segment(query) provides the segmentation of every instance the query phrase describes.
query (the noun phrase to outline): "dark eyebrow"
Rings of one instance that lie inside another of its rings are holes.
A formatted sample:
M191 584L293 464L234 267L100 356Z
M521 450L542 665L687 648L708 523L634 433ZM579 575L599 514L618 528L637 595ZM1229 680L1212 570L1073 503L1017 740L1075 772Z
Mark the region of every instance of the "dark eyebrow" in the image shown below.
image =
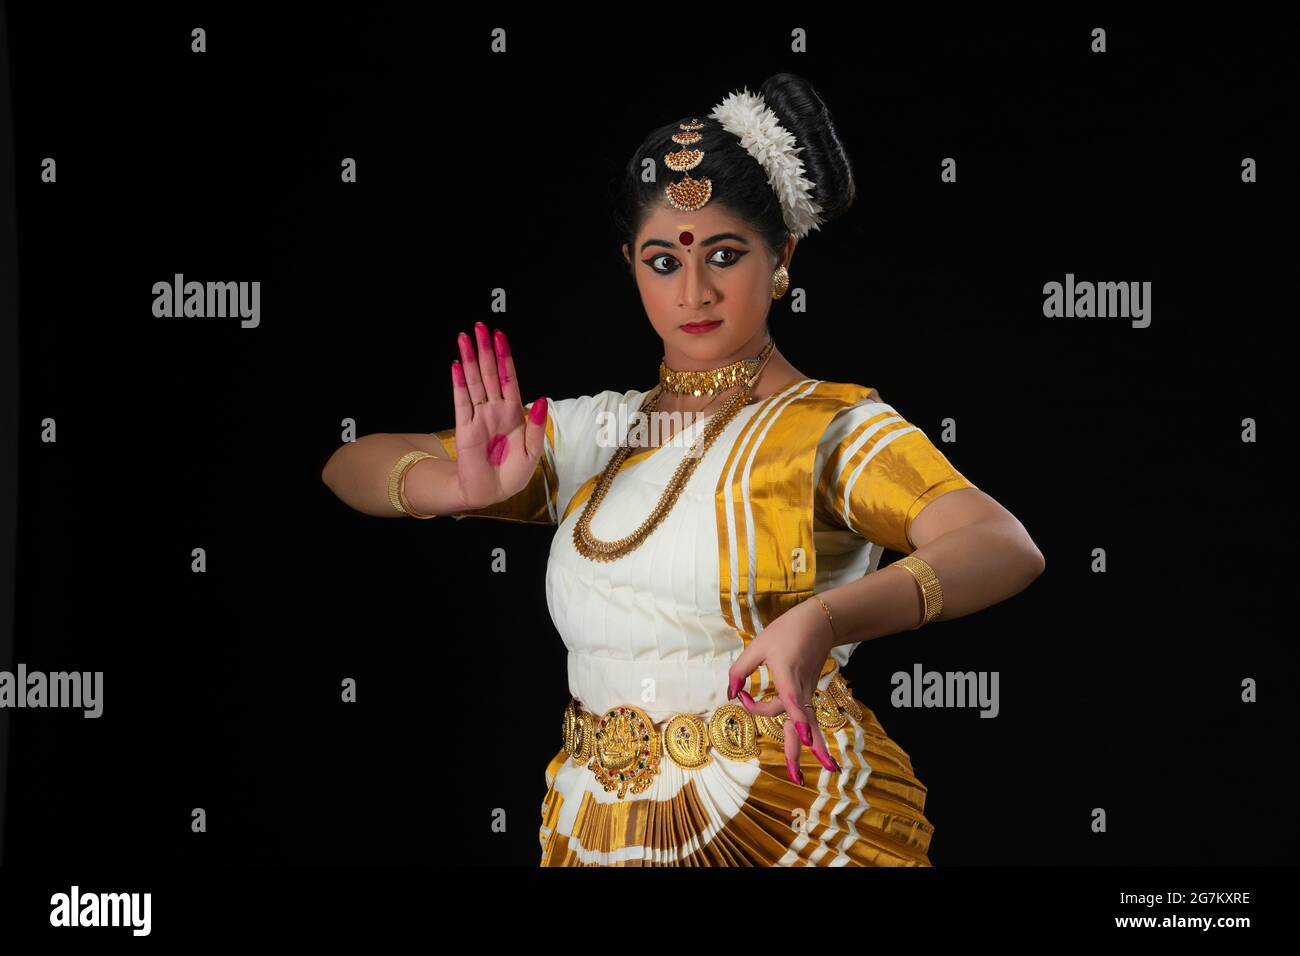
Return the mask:
M745 237L733 232L723 232L707 238L700 243L701 246L708 246L724 240L733 240L748 246L749 242ZM661 239L647 239L642 245L639 251L644 252L647 247L656 246L673 249L677 248L677 244Z

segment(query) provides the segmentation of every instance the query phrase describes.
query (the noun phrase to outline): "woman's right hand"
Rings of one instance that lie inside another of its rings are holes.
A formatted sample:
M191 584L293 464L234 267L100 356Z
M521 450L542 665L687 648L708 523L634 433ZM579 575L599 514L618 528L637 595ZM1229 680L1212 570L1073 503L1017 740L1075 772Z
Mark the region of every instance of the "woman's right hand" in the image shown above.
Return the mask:
M525 488L534 474L544 447L545 426L548 410L545 398L534 401L531 415L525 415L513 361L505 335L499 329L491 339L486 325L479 321L474 325L478 348L476 355L469 336L462 331L457 338L462 360L452 363L457 477L465 511L502 502Z

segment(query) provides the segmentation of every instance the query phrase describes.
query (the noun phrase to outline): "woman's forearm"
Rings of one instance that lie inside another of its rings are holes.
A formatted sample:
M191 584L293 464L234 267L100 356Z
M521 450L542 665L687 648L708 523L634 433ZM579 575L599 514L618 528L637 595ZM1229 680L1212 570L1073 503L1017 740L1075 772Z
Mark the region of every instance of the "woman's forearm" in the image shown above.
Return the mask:
M396 462L407 452L420 449L438 457L420 459L407 469L404 486L405 496L412 509L422 514L448 515L464 509L457 479L457 466L446 454L436 436L420 436L417 442L401 435L375 432L345 444L335 451L323 469L322 481L347 505L367 515L383 517L403 517L402 513L393 507L389 497L389 477Z
M971 524L943 534L912 553L933 567L943 592L943 610L935 620L950 620L987 608L1024 590L1044 568L1043 557L1017 522L990 521ZM916 580L909 571L887 565L873 573L819 594L831 611L838 644L856 643L914 628L921 620L925 603Z

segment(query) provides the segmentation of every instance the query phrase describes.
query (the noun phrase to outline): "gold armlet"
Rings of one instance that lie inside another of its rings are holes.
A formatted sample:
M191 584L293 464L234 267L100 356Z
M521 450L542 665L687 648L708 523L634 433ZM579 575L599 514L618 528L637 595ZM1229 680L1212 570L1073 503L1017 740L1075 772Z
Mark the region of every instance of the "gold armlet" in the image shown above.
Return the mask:
M910 572L920 588L924 603L924 612L921 622L912 629L918 629L936 618L943 611L943 596L942 589L933 568L923 560L913 555L909 555L895 562L890 566L898 566Z

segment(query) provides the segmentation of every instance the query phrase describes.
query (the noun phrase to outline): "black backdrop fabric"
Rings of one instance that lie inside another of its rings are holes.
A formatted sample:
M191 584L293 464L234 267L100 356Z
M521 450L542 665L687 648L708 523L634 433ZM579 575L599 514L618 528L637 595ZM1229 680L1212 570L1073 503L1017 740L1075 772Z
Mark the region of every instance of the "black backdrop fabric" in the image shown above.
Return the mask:
M846 22L836 7L785 24L729 7L684 23L668 9L635 20L466 14L454 26L418 10L238 14L219 6L112 15L39 6L8 10L18 250L18 478L13 667L104 672L104 715L10 710L4 862L281 863L536 864L538 811L567 693L565 650L548 614L543 583L551 530L502 522L381 519L351 511L320 480L348 417L361 433L431 431L454 424L448 372L457 333L480 319L509 333L526 399L650 387L661 355L610 228L609 185L647 131L787 69L812 79L832 109L858 177L861 198L849 215L801 242L790 269L810 308L773 305L772 334L795 366L818 378L871 385L937 441L943 418L957 420L958 442L940 446L961 471L1020 518L1047 558L1046 572L1024 593L975 615L859 645L846 673L927 785L934 866L1296 863L1297 656L1290 614L1296 520L1286 449L1295 442L1289 333L1295 320L1293 22L1144 22L1102 17ZM261 321L154 318L152 286L178 273L199 281L261 281ZM1001 712L891 707L891 673L924 670L999 672ZM1043 316L1043 285L1075 279L1152 283L1152 322ZM790 52L794 27L808 30L810 52ZM57 159L58 184L39 181L44 157ZM191 832L192 808L206 809L209 834ZM1096 25L1107 28L1108 52L1089 52ZM192 27L207 30L207 53L190 52ZM356 158L358 182L340 182L342 158ZM1258 183L1242 183L1242 158L1258 161ZM940 182L946 156L958 159L958 182ZM508 290L508 313L490 311L494 288ZM493 28L507 30L507 54L490 51ZM192 548L206 549L207 573L191 573ZM358 681L357 703L339 701L344 678ZM507 573L492 572L492 549L505 548ZM57 421L57 443L40 441L45 418ZM1257 681L1258 701L1242 702L1243 680Z

